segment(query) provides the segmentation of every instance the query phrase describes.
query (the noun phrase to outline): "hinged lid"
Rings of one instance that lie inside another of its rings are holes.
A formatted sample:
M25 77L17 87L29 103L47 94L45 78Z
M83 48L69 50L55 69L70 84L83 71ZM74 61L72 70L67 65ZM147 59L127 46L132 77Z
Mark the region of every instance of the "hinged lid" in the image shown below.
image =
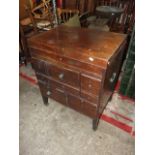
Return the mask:
M79 28L63 26L58 27L51 30L37 35L33 37L28 40L29 46L30 48L39 49L47 49L43 52L48 52L48 53L52 52L56 52L61 55L69 57L73 59L88 61L88 63L95 64L97 64L101 66L105 65L111 57L115 54L126 38L126 35L124 34L115 33L111 32L105 32L97 30L92 30L84 28Z

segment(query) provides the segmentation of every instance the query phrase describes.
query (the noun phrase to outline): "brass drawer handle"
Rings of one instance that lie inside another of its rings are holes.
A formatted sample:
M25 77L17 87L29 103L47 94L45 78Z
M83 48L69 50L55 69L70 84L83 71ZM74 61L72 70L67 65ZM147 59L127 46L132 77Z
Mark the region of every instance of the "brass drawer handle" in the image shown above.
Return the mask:
M60 74L59 75L59 79L63 80L64 76L64 74L62 73Z
M50 91L46 91L48 92L46 93L48 96L52 94L51 93Z
M116 73L114 72L112 75L112 76L109 81L112 83L113 83L116 77Z

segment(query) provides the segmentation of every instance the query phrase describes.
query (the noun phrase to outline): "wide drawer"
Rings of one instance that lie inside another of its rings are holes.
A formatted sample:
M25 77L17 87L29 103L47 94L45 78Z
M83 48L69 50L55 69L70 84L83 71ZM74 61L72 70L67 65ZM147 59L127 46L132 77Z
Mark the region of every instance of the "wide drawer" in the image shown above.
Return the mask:
M54 79L58 81L63 82L65 84L67 84L73 87L79 88L80 86L80 76L79 72L74 71L67 68L65 68L62 66L56 66L52 64L47 64L48 76L49 76Z
M36 75L38 80L38 83L42 85L43 85L43 87L49 88L56 87L61 89L68 93L75 95L78 95L79 97L80 93L80 88L71 87L70 85L67 85L63 83L56 80L49 79L43 75L37 73Z

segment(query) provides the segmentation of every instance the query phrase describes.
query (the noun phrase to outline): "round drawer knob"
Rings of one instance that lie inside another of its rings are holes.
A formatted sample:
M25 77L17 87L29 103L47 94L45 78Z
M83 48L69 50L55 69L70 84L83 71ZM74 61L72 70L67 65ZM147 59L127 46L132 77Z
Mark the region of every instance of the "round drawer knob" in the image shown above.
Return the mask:
M64 74L62 73L60 74L59 75L59 79L61 79L61 81L64 77Z
M90 84L87 86L90 88L92 88L92 85Z
M51 93L50 91L46 91L48 92L46 93L48 96L52 94Z

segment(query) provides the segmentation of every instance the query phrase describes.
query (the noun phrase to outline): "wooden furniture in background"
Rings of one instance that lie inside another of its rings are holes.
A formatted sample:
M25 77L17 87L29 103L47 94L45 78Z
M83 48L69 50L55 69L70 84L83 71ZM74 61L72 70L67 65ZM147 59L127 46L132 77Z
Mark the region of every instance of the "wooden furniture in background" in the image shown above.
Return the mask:
M66 22L72 17L76 14L78 15L79 14L79 10L75 9L65 9L57 8L57 11L59 23L65 23Z
M26 5L30 4L28 2L28 0L19 0L19 20L23 19L28 17L27 11L25 9L25 5Z
M52 27L53 21L51 9L50 0L42 0L42 2L38 5L31 0L20 0L20 4L19 25L20 23L19 30L19 39L20 51L20 55L22 55L22 59L23 59L25 64L27 64L27 60L28 62L30 57L29 51L27 45L27 38L28 38L41 32L42 31L51 29L49 27L49 26Z
M128 31L130 31L133 26L134 22L135 10L135 0L97 0L96 3L96 7L99 6L103 5L104 6L110 6L115 7L119 9L123 9L123 13L122 11L121 15L115 16L111 19L111 21L109 25L110 27L110 31L112 31L122 33L128 33Z
M95 0L96 4L95 8L96 7L101 5L110 6L118 6L119 0Z
M29 11L30 13L30 7L28 7L29 5L29 1L27 0L20 0L19 3L19 22L20 26L22 26L24 30L26 27L32 27L35 31L36 29L36 28L32 19L30 16Z
M89 11L89 12L93 12L94 11L95 1L93 0L63 0L63 8L66 9L66 8L73 9L78 9L80 14L82 14Z
M135 18L135 0L71 0L63 0L63 7L65 8L78 9L80 13L80 15L86 12L87 12L86 16L85 17L87 18L89 13L89 16L93 16L96 15L95 10L97 6L101 6L102 5L107 6L111 6L124 9L123 10L123 12L120 16L111 19L108 25L110 27L110 31L118 32L123 33L130 33L132 28L134 24ZM83 23L85 23L84 26L88 26L87 22L84 17L83 19Z
M114 20L111 27L111 31L122 33L130 33L131 30L134 24L135 16L135 0L128 0L122 1L124 0L119 0L119 2L117 6L118 8L122 8L124 10L120 17L114 19Z
M109 32L105 32L86 29L80 28L69 28L65 26L60 26L54 29L43 33L37 36L33 37L28 40L30 50L32 58L32 65L35 71L42 96L45 105L49 104L48 103L48 98L50 97L64 105L69 107L92 118L93 120L93 129L96 130L98 125L99 119L114 90L118 77L122 62L122 56L123 56L126 43L126 34L118 34Z
M27 44L27 36L26 38L27 33L29 33L33 31L36 31L37 30L35 26L34 28L33 22L30 17L29 15L29 11L26 9L28 9L27 6L29 5L29 1L27 0L20 0L19 3L19 50L20 48L19 55L20 63L22 63L24 62L25 66L26 65L29 58L29 54Z
M40 30L47 30L52 28L53 24L54 16L53 18L52 7L52 3L51 5L50 0L42 0L41 3L35 6L31 6L31 8L28 8L29 13L29 17L30 17L32 22L33 22L34 27L36 27Z
M32 21L30 16L29 15L29 11L27 6L29 6L29 1L27 0L20 0L19 3L19 46L20 52L19 50L20 63L23 63L24 61L25 65L26 65L29 58L29 54L27 44L27 34L33 32L37 32L37 27L35 27L35 25L33 21Z
M20 55L22 55L22 58L26 66L27 64L27 62L30 61L30 55L27 43L27 39L33 36L38 34L39 33L38 31L34 31L34 29L32 27L24 26L20 24L19 27L19 43L20 51Z

